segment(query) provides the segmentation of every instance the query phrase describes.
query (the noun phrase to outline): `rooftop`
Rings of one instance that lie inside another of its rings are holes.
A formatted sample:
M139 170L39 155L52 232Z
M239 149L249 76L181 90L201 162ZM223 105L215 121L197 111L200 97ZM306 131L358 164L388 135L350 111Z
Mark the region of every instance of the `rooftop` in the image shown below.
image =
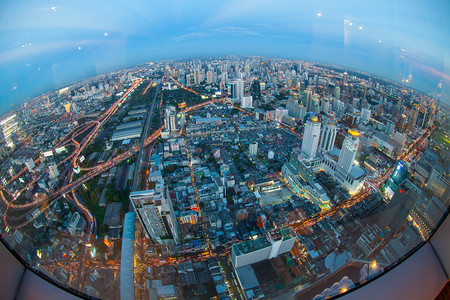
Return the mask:
M266 236L263 236L256 239L246 241L233 245L234 252L235 252L237 256L255 251L271 246L271 243L267 240Z

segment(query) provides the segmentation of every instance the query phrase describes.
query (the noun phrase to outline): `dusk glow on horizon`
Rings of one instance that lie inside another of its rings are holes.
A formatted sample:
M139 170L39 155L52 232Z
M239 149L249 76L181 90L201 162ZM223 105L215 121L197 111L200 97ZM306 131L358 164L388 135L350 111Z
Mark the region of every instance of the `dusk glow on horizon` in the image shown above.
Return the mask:
M388 0L366 3L350 3L292 1L279 5L266 1L225 1L219 5L204 0L192 5L184 1L168 1L155 3L139 0L113 5L108 1L53 2L52 6L46 1L26 1L16 4L5 2L1 4L0 66L3 71L1 83L1 109L86 77L159 59L186 58L207 56L246 55L281 57L332 64L369 73L402 83L434 96L442 94L441 100L449 105L450 67L448 57L450 52L449 21L447 17L450 7L447 1L424 3L419 1L405 2L401 9L396 9ZM442 89L437 87L442 81Z

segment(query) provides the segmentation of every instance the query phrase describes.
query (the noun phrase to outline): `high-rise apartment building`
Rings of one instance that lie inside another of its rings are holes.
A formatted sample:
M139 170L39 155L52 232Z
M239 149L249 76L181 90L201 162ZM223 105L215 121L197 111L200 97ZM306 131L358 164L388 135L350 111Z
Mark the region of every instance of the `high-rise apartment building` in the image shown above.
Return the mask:
M165 116L164 121L165 129L170 132L176 131L179 129L176 111L175 107L171 106L167 108L165 112Z
M213 80L213 72L211 71L207 71L206 76L207 80L207 84L212 84Z
M195 69L194 72L194 84L196 85L200 84L201 80L201 78L200 71L197 69Z
M249 148L249 154L253 156L257 154L258 148L258 142L252 142L254 143L250 143Z

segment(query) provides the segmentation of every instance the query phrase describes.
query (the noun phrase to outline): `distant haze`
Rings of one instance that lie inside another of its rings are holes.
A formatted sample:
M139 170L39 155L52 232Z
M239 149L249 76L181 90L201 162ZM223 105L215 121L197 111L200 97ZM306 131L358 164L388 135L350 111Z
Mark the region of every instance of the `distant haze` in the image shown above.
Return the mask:
M434 96L442 94L441 101L450 105L450 1L443 0L429 1L398 1L384 0L370 1L266 1L262 0L210 1L184 1L180 0L158 1L113 1L95 0L61 1L26 0L22 1L1 1L0 6L0 113L5 113L10 106L82 78L154 60L208 56L237 55L256 55L281 57L334 64L366 72L400 82ZM442 91L437 87L442 81Z

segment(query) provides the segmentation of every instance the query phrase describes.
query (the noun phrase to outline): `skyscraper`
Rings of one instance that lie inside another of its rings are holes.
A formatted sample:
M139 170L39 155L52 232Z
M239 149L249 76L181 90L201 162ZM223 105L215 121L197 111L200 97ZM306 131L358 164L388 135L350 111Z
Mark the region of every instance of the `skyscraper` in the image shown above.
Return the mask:
M207 76L207 84L211 84L213 81L213 72L211 71L207 71L206 78Z
M1 129L2 137L7 146L11 148L14 147L14 143L13 138L15 134L19 131L19 127L16 113L11 115L8 115L4 117L0 120L0 125Z
M171 106L167 108L165 112L165 117L164 121L165 129L170 132L175 131L177 131L179 128L177 120L176 110L175 107Z
M349 130L349 134L345 137L340 154L338 161L338 164L341 168L344 173L349 173L353 164L354 159L355 161L356 154L358 150L359 144L359 132L353 129Z
M303 136L303 141L301 149L301 152L305 153L308 157L313 157L315 154L317 150L318 145L320 136L320 129L321 125L317 117L313 115L306 123L305 128Z
M196 85L200 84L201 79L200 76L200 71L197 69L195 69L194 72L194 84Z
M305 104L306 110L307 112L311 111L312 107L312 91L308 89L306 90L305 90L303 95L304 97L304 99L303 103Z
M243 98L242 96L241 107L244 108L249 108L253 107L252 104L253 104L253 100L252 96L244 96Z
M336 87L334 91L334 94L335 98L339 100L340 98L340 87Z
M148 236L155 240L159 243L163 243L166 238L173 238L174 242L178 244L178 225L176 217L174 213L172 202L168 191L164 189L164 180L160 180L154 182L154 189L143 191L138 191L130 193L129 197Z
M379 227L383 230L389 229L393 235L398 232L410 212L414 206L420 198L420 190L415 186L408 180L406 180L400 184L397 189L388 205L382 213L381 217L378 222Z
M244 83L242 79L237 79L231 83L231 98L236 99L242 99L242 98L244 95Z
M322 128L322 133L321 133L319 146L322 150L326 151L329 151L333 149L336 137L337 131L337 129L335 123L331 122L324 122L324 126Z
M59 172L56 165L53 164L49 166L49 175L50 179L54 179L58 177L59 176Z
M249 154L253 156L257 154L258 148L258 142L252 142L251 144L250 142L249 149Z
M371 115L371 111L369 109L363 108L361 111L361 120L364 124L368 124L370 120Z
M345 72L343 74L343 84L346 85L348 84L348 74L349 73Z
M395 123L390 120L388 120L385 127L385 132L386 134L391 136L394 132L395 128Z

